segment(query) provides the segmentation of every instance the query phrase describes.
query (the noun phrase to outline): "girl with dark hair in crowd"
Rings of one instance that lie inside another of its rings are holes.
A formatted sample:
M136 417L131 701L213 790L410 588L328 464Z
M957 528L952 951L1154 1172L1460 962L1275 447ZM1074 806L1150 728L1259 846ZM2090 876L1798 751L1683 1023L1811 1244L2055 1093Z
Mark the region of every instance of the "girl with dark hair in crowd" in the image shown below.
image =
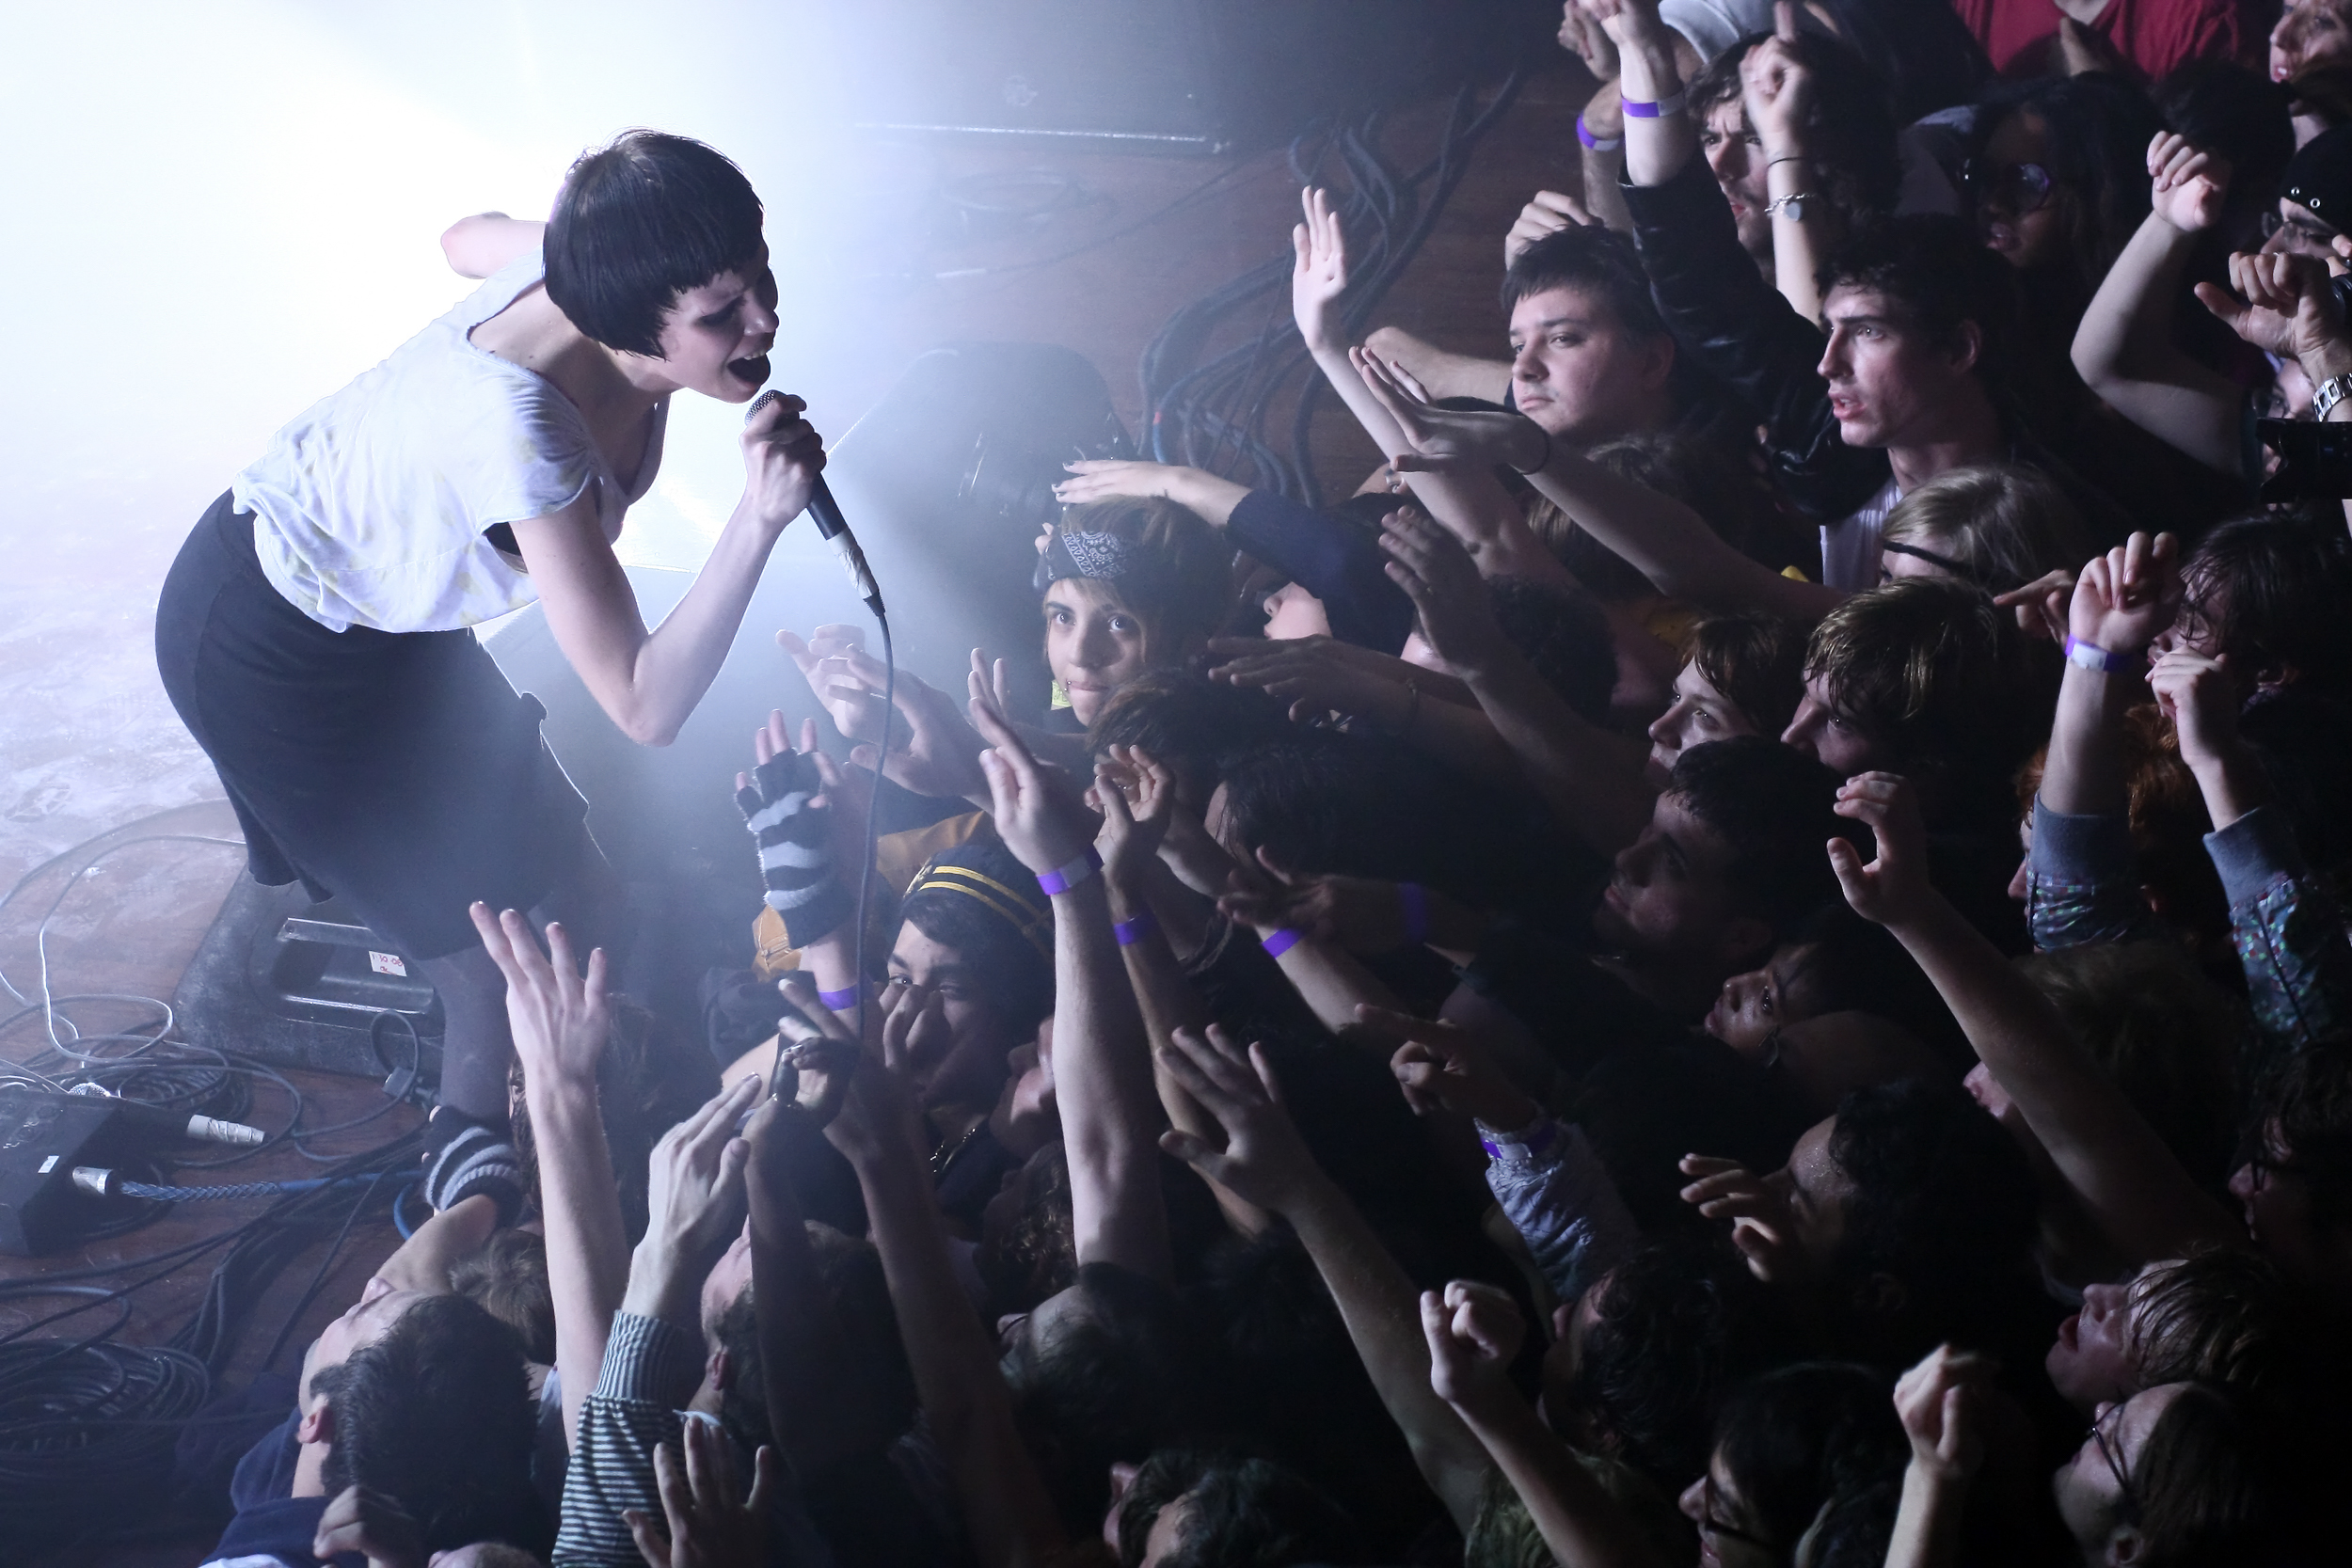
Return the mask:
M684 389L739 405L760 392L780 322L757 197L736 166L698 141L641 130L584 155L573 167L545 225L488 214L458 223L442 241L453 268L485 284L390 356L284 427L197 525L166 582L157 613L156 656L172 704L215 766L243 829L254 879L335 897L430 981L446 1015L426 1197L438 1208L479 1189L511 1211L520 1199L504 1103L510 1036L501 982L467 912L474 900L566 921L588 945L622 937L621 889L583 824L585 805L540 739L541 705L510 688L472 628L534 601L543 604L558 645L612 721L641 744L667 744L710 686L777 538L804 507L823 462L818 436L790 397L756 408L744 428L745 492L681 605L649 631L612 549L629 506L649 491L660 464L670 397Z

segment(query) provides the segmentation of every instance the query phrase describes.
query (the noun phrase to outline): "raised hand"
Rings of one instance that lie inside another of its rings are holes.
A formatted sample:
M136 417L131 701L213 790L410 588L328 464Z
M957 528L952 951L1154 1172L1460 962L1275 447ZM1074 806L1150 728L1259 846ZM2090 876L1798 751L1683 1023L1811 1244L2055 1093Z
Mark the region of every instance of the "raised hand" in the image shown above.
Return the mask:
M1169 769L1140 747L1112 745L1107 759L1099 762L1089 800L1103 815L1103 824L1095 841L1108 881L1132 893L1139 893L1150 864L1156 859L1175 808L1175 784Z
M894 697L898 721L890 726L887 758L869 758L863 749L852 752L852 761L864 766L878 760L891 780L917 793L946 799L973 795L984 787L975 760L982 745L964 720L954 699L903 668L897 673ZM865 652L857 628L827 625L805 642L791 631L778 631L776 641L793 660L842 736L854 741L880 742L883 737L882 705L886 673L882 663Z
M655 1455L656 1479L664 1517L659 1525L643 1510L625 1510L622 1514L647 1568L758 1568L765 1562L768 1513L774 1485L774 1462L771 1448L762 1444L754 1457L755 1481L748 1497L741 1495L731 1442L713 1422L688 1418L682 1428L683 1461L671 1443L658 1445Z
M2068 633L2070 606L2077 579L2075 572L2066 568L2056 568L2031 582L1994 596L1994 604L2014 610L2020 629L2028 636L2060 643Z
M1834 810L1841 816L1866 823L1874 831L1876 857L1865 865L1854 847L1841 837L1828 842L1828 855L1846 899L1857 913L1880 925L1898 926L1916 917L1932 891L1928 879L1926 831L1915 793L1906 780L1891 773L1873 771L1854 776L1840 786Z
M2178 542L2169 532L2151 537L2137 531L2123 545L2087 563L2075 583L2067 618L2072 637L2114 655L2139 655L2173 621L2183 594L2177 569Z
M740 1230L747 1212L743 1174L750 1148L736 1130L740 1119L757 1104L763 1085L757 1078L744 1078L726 1088L661 1136L649 1157L647 1243L674 1258L691 1274L697 1266L705 1273Z
M1622 50L1644 49L1671 55L1670 31L1661 18L1657 0L1579 0L1586 15L1600 24L1609 38Z
M848 884L862 865L862 813L857 827L838 822L826 786L842 783L841 771L818 751L814 720L803 721L802 751L790 747L782 712L777 709L755 735L755 768L736 776L737 801L757 846L767 904L786 921L788 941L802 949L841 927L855 911L855 895Z
M1309 722L1333 712L1377 720L1401 707L1409 694L1406 687L1358 662L1347 646L1320 635L1270 641L1263 638L1212 638L1208 652L1224 660L1208 670L1209 678L1259 689L1289 705L1288 713L1293 721ZM1396 660L1404 674L1412 673Z
M1588 15L1577 0L1565 0L1563 22L1556 35L1560 45L1580 57L1597 82L1607 83L1614 80L1620 71L1617 45L1597 20Z
M1795 1223L1786 1197L1776 1185L1729 1160L1690 1154L1679 1162L1680 1172L1692 1179L1678 1195L1708 1218L1732 1221L1731 1238L1755 1277L1768 1284L1788 1282L1804 1273L1804 1257L1798 1245Z
M1261 846L1256 858L1263 875L1218 897L1219 909L1228 918L1262 930L1284 927L1359 954L1391 953L1409 945L1400 884L1372 879L1302 873L1281 866L1272 853Z
M969 706L973 722L990 748L979 756L992 800L991 815L1001 839L1028 870L1041 876L1082 859L1097 835L1099 825L1064 776L1042 768L993 704L975 698Z
M1546 190L1538 192L1522 209L1504 241L1505 267L1517 261L1518 255L1537 241L1571 227L1595 227L1599 223L1576 197ZM1613 44L1609 57L1613 71L1615 57ZM1573 16L1581 15L1571 2L1568 12ZM1594 33L1606 40L1596 25Z
M494 916L486 904L476 901L469 911L485 948L504 977L510 1031L527 1079L592 1083L611 1033L606 957L601 947L591 951L584 972L576 964L569 936L559 922L546 927L550 957L542 957L526 915L513 909Z
M1303 221L1294 229L1295 264L1292 286L1294 320L1310 353L1320 355L1344 350L1349 341L1341 304L1347 283L1347 261L1343 229L1325 191L1315 186L1302 190Z
M1211 478L1196 469L1151 462L1129 460L1088 459L1063 465L1071 477L1054 484L1055 498L1066 506L1104 499L1157 498L1178 499L1189 478Z
M2205 231L2217 221L2227 195L2231 174L2230 164L2218 155L2198 149L2182 136L2166 131L2153 139L2146 158L2152 182L2152 205L2154 214L2182 233Z
M1421 1019L1406 1013L1361 1004L1357 1008L1358 1030L1367 1037L1393 1046L1391 1066L1409 1105L1421 1116L1438 1108L1470 1117L1497 1131L1516 1132L1528 1127L1542 1115L1541 1105L1508 1081L1475 1033L1454 1022Z
M1451 669L1468 678L1486 669L1507 643L1501 634L1486 586L1467 548L1451 532L1418 513L1402 509L1385 516L1380 545L1389 559L1383 569L1413 600L1424 641Z
M425 1568L427 1557L417 1524L393 1498L356 1484L345 1488L327 1504L315 1530L311 1554L325 1563L343 1554L355 1553L365 1557L369 1568Z
M1283 1104L1279 1084L1262 1046L1241 1049L1220 1026L1212 1025L1204 1036L1189 1030L1176 1030L1172 1044L1157 1051L1160 1064L1217 1122L1226 1141L1221 1151L1193 1134L1172 1130L1161 1134L1161 1148L1194 1166L1203 1177L1253 1204L1281 1213L1325 1180Z
M2231 291L2206 281L2196 284L2195 292L2201 304L2245 341L2278 356L2298 358L2316 381L2344 368L2332 362L2344 354L2344 320L2331 287L2326 263L2316 258L2287 253L2240 253L2233 254L2228 262Z
M1509 1379L1509 1369L1524 1342L1527 1325L1508 1294L1495 1286L1480 1282L1454 1280L1441 1291L1423 1291L1420 1299L1422 1321L1430 1354L1432 1392L1457 1408L1474 1406L1498 1398L1518 1398Z
M1896 1408L1912 1447L1912 1462L1934 1480L1947 1482L1964 1481L1975 1474L1983 1460L1981 1402L1996 1370L1995 1364L1982 1355L1942 1345L1899 1378L1893 1392Z
M2183 761L2201 779L2240 760L2244 751L2238 731L2239 693L2224 658L2210 657L2175 648L2162 655L2152 667L2148 680L2163 714L2174 721Z
M1754 48L1740 64L1746 113L1767 157L1803 156L1818 95L1812 72L1796 52L1797 29L1793 6L1785 0L1775 4L1775 35Z
M1369 389L1395 421L1409 451L1392 454L1391 464L1398 471L1469 472L1505 464L1527 473L1541 466L1550 451L1550 439L1544 430L1524 415L1503 411L1438 409L1417 379L1401 367L1358 348L1349 356Z

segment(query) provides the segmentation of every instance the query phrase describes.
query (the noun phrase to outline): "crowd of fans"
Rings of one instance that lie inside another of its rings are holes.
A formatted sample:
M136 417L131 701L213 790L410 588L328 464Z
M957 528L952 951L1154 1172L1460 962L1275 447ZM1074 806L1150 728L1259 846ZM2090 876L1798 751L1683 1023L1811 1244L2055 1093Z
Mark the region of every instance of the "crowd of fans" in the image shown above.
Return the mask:
M1295 324L1321 373L1391 461L1327 512L1198 470L1120 460L1073 463L1036 566L1053 706L1025 712L977 650L961 695L880 663L850 626L781 637L838 737L772 720L736 785L768 890L754 972L712 995L707 1042L671 1039L564 935L476 905L475 925L508 985L519 1169L473 1171L306 1354L294 1413L244 1459L218 1561L607 1565L1163 1564L2288 1564L2352 1557L2325 1477L2350 1457L2339 1314L2352 1306L2352 546L2336 499L2264 500L2255 420L2352 420L2352 333L2336 280L2352 256L2352 5L2292 0L2270 32L2244 0L1571 1L1562 36L1605 85L1581 116L1582 189L1537 194L1503 244L1507 359L1342 326L1348 238L1318 190L1295 232Z

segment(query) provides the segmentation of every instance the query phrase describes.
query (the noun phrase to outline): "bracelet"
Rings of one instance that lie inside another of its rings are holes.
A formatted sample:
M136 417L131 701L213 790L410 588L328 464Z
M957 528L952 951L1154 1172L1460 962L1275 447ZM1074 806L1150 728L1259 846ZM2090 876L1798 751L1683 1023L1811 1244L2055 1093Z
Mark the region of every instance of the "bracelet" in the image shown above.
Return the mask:
M1654 119L1679 114L1686 108L1686 93L1679 89L1664 98L1650 103L1627 99L1622 101L1622 111L1629 118Z
M2328 377L2315 387L2312 406L2314 421L2326 422L2330 412L2352 389L2352 375L2340 374Z
M859 988L853 986L838 990L818 990L818 995L819 1002L829 1009L836 1011L854 1006L858 1002L860 995Z
M1809 155L1785 155L1769 159L1767 165L1767 168L1785 163L1803 163L1809 162Z
M1581 111L1576 119L1576 129L1580 141L1584 148L1593 151L1605 152L1620 150L1624 144L1624 136L1603 137L1596 135L1586 125Z
M1089 846L1080 857L1061 866L1038 876L1036 879L1041 891L1050 896L1065 893L1081 884L1100 870L1102 863L1099 854Z
M1545 443L1542 456L1534 467L1522 468L1514 463L1509 466L1523 477L1543 471L1548 467L1552 455L1552 441L1549 430L1531 419L1527 421L1536 428L1542 436Z
M1785 215L1792 221L1803 222L1804 205L1816 198L1813 192L1797 192L1768 201L1764 209L1769 216Z
M1302 932L1292 928L1277 928L1262 938L1262 946L1268 956L1278 958L1298 943L1302 939Z
M1421 884L1409 881L1399 884L1399 895L1405 934L1408 944L1419 945L1425 943L1429 934L1428 906L1426 889Z
M1152 911L1148 908L1139 911L1131 920L1114 923L1113 929L1119 945L1123 948L1133 945L1158 928L1158 924Z
M2136 656L2114 653L2068 635L2064 644L2065 656L2070 663L2086 670L2106 674L2126 674L2136 673L2139 662Z

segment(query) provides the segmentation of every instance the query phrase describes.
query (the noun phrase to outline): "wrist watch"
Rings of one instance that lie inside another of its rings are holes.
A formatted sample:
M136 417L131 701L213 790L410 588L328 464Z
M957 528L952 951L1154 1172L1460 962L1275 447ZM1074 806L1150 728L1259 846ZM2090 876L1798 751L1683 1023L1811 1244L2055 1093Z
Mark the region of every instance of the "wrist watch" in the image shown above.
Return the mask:
M2352 374L2338 374L2324 379L2315 387L2312 404L2313 418L2317 421L2326 421L2331 409L2352 392Z

